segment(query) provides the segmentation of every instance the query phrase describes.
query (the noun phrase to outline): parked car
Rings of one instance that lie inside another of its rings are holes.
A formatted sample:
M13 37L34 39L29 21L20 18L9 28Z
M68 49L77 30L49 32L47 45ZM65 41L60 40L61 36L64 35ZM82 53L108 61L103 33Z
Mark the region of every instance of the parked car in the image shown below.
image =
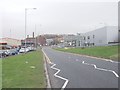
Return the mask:
M15 50L13 49L12 49L8 52L10 52L10 55L16 55L17 54Z
M28 48L21 48L19 51L19 53L24 53L30 51Z
M0 58L5 57L6 57L5 51L1 50L0 51Z
M17 47L16 49L19 53L20 48L21 47Z
M10 56L10 52L11 54L10 50L6 50L5 52L6 56Z
M25 51L27 52L31 51L27 48L25 48Z
M21 48L19 51L19 53L24 53L25 52L25 48Z
M26 48L30 50L28 51L34 51L35 50L34 47L28 47Z
M30 50L28 51L32 51L32 47L28 47L26 48Z

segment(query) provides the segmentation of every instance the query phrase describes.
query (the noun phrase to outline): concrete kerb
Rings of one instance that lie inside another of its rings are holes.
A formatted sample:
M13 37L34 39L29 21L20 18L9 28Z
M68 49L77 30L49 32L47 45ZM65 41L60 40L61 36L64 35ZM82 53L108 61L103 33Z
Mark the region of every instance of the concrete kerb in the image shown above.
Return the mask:
M46 88L49 88L50 89L51 88L51 83L50 83L49 75L48 75L47 62L46 62L46 57L45 57L44 53L43 53L43 59L44 59L44 70L45 70L45 75L46 75L46 84L48 84L46 85ZM42 51L43 52L43 51Z

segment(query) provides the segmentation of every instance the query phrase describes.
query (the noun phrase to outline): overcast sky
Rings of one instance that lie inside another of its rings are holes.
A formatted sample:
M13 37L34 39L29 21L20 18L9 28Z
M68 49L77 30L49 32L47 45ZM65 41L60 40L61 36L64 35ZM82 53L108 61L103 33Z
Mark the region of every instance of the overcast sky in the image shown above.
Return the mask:
M5 37L10 37L18 39L23 39L25 36L25 27L24 29L25 23L25 8L37 8L36 10L32 10L32 9L27 10L27 34L30 35L35 31L35 25L36 27L36 34L62 34L67 33L71 34L82 33L93 30L96 28L97 28L108 25L111 26L117 26L118 22L118 0L1 0L0 3L0 28L2 31L2 36ZM11 34L10 36L10 32L11 30ZM0 33L1 35L1 31Z

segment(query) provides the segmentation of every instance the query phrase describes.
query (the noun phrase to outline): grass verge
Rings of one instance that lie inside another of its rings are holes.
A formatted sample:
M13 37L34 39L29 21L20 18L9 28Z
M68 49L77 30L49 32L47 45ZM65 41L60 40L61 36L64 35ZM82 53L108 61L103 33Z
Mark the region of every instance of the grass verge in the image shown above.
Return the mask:
M3 69L2 76L2 88L45 88L46 86L45 78L44 69L44 65L43 56L41 51L32 51L34 52L30 52L26 54L20 54L16 56L13 56L5 58L2 61L2 71Z
M64 48L57 48L54 50L57 50L67 52L73 53L86 55L98 57L103 58L115 60L118 60L118 46L98 46L100 47L95 47L85 48L81 49L83 48L66 48L68 49Z
M2 89L2 59L0 57L0 90Z

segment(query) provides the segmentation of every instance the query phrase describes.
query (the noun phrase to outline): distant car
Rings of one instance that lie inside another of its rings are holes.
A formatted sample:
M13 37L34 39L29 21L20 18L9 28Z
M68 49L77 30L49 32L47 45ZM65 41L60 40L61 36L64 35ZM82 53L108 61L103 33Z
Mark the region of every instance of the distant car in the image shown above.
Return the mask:
M19 51L19 53L24 53L25 52L25 48L21 48Z
M31 46L26 48L30 51L32 51L36 50L36 48Z
M17 50L15 49L11 49L10 51L10 55L16 55L17 54Z
M5 57L6 57L5 51L1 50L0 51L0 58Z
M6 56L10 56L11 54L10 50L6 50L5 52Z
M16 49L19 53L20 48L21 47L17 47Z
M19 54L20 53L28 52L30 50L27 48L22 48L19 50Z
M26 52L27 52L31 51L27 48L25 48Z
M30 50L28 51L32 51L32 47L28 47L26 48Z

